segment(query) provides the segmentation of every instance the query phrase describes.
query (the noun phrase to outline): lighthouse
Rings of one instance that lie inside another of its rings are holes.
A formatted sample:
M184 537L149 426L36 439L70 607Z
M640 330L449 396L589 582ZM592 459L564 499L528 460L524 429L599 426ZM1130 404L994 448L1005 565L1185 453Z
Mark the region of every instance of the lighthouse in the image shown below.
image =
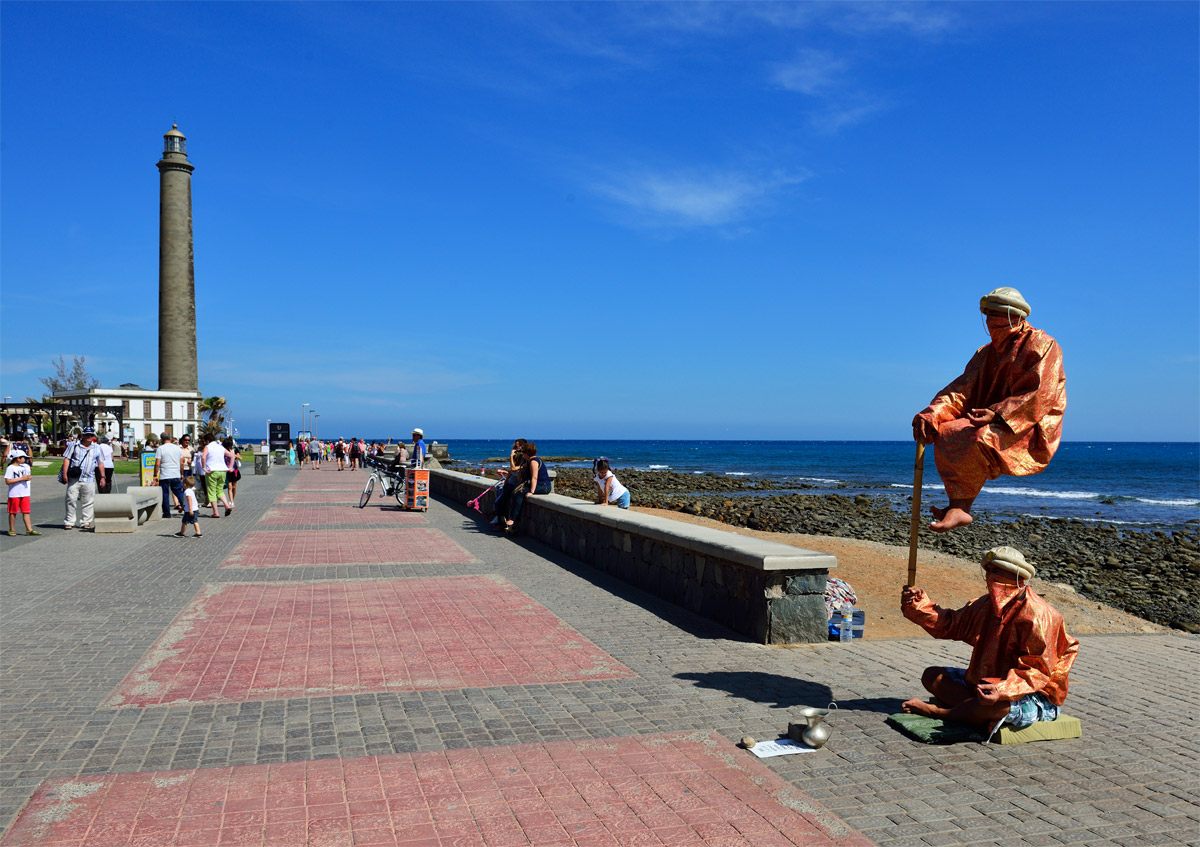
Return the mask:
M194 166L188 161L185 137L174 124L164 136L163 156L157 164L160 174L159 291L159 348L158 371L159 391L196 392L198 387L191 189L191 176Z

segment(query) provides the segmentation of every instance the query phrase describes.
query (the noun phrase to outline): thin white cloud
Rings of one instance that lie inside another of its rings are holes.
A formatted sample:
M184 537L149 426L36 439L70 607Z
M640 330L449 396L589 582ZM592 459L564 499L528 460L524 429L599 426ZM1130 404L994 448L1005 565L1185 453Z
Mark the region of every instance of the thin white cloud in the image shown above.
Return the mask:
M785 90L817 96L843 84L848 62L822 50L808 49L800 51L794 59L789 62L775 64L771 81Z
M758 174L734 171L704 174L696 173L668 173L643 169L616 174L592 184L593 191L636 214L639 223L658 225L693 227L724 226L744 219L770 203L785 189L804 180L808 175L799 172Z
M887 107L882 101L855 105L832 104L824 109L813 112L809 117L810 125L817 131L828 134L834 134L847 127L860 123Z
M951 4L939 3L870 2L838 4L839 14L831 19L831 27L854 33L866 35L900 30L914 36L926 38L935 38L944 35L958 27L959 19Z

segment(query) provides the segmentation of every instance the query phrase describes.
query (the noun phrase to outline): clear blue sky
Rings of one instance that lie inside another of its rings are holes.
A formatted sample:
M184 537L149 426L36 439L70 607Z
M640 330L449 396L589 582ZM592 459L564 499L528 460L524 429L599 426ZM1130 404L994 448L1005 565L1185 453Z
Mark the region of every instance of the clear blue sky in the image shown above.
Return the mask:
M174 120L187 136L193 181L200 390L226 396L243 434L264 432L266 419L297 421L304 401L321 413L321 435L402 435L416 425L438 440L469 437L908 439L910 419L986 340L976 301L995 285L1015 285L1033 305L1032 321L1063 344L1070 397L1063 436L1071 440L1196 440L1200 435L1199 6L1195 3L716 4L284 3L5 3L0 5L2 393L37 395L56 355L83 355L102 384L157 386L158 170L163 134Z

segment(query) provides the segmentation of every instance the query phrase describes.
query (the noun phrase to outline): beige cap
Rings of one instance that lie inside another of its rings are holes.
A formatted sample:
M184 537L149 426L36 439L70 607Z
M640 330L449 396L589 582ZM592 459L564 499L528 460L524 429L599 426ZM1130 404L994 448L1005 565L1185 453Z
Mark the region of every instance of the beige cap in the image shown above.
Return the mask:
M1006 311L1010 313L1015 312L1020 314L1024 317L1028 317L1031 312L1031 308L1017 289L1009 287L998 287L980 299L980 311L985 312L989 310Z
M1027 580L1035 576L1036 570L1033 566L1027 563L1022 553L1017 549L1006 546L1000 546L991 549L984 553L981 562L984 567L991 565L1010 572Z

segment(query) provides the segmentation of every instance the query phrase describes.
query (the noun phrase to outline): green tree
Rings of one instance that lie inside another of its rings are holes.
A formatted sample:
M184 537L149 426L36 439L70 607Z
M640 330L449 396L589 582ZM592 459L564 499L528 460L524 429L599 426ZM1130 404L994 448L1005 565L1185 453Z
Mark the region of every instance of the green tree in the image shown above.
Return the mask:
M225 397L213 396L202 400L199 408L201 412L207 414L207 419L202 428L202 432L215 436L219 436L224 428L227 405Z
M55 375L38 379L49 391L43 399L56 392L74 390L84 390L99 387L100 382L89 374L85 366L86 356L75 356L69 370L64 358L61 354L56 361L52 360L55 370Z

